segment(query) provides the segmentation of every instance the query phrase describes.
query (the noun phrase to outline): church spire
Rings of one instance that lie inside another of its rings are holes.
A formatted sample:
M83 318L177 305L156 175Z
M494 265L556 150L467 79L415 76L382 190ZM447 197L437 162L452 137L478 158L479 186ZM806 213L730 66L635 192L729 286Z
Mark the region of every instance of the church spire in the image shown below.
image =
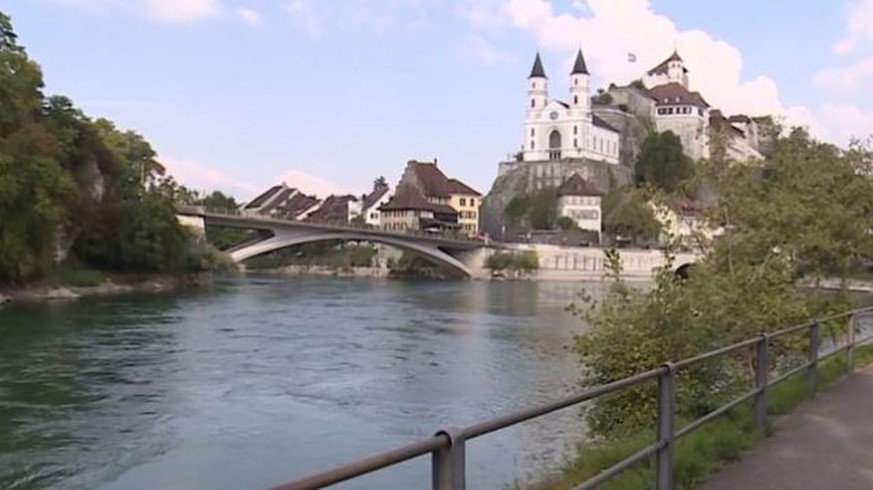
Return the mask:
M583 74L587 75L589 74L584 58L581 48L577 51L577 54L571 75L578 74Z
M529 78L547 78L545 74L539 52L537 52L535 59Z

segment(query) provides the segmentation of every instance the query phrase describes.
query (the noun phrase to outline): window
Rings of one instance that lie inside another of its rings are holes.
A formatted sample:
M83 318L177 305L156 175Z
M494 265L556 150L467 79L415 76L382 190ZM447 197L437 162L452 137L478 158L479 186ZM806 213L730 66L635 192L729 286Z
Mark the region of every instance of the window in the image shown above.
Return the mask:
M578 78L574 77L574 85L578 85Z
M704 116L704 110L702 108L698 108L698 112L700 116Z
M531 108L535 108L535 99L531 99Z
M667 113L668 115L672 115L674 112L674 108L670 107L671 108L667 108Z
M534 137L535 135L535 129L533 128L532 127L530 133L532 134L529 136Z
M470 206L474 206L476 205L476 201L475 198L471 198L470 201Z
M578 148L578 142L576 138L573 139L573 144L574 148Z
M530 149L533 150L534 150L535 146L534 141L531 141L530 144Z
M466 206L466 198L460 198L460 206Z
M577 105L578 103L578 95L574 95L574 105Z
M378 219L378 213L374 212L371 212L370 215L370 219L374 220L377 219Z
M578 131L578 127L576 126L574 126L573 129L573 134L576 135L577 135Z

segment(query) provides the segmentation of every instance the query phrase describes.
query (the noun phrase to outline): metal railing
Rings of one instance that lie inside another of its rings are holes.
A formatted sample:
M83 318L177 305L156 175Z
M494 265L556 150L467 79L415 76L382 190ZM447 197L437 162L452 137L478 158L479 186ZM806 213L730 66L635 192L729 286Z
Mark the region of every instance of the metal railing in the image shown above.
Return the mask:
M657 380L656 441L578 485L574 490L591 489L650 457L655 456L655 487L659 490L673 489L673 451L676 441L692 433L711 421L751 399L755 426L762 431L767 425L767 389L805 370L808 390L814 392L817 385L817 367L819 362L842 352L846 352L847 371L853 371L855 346L873 341L873 335L857 339L859 317L873 312L873 307L850 311L758 336L684 360L666 363L657 368L606 384L588 389L568 398L495 418L462 428L439 430L432 437L275 487L275 490L300 490L315 489L342 482L428 454L432 460L432 488L436 490L462 490L466 485L465 454L467 441L517 424L652 380ZM744 349L754 349L754 388L678 430L674 428L677 372L717 357L738 352ZM770 348L776 338L806 332L808 356L805 362L771 378L769 368L771 361ZM846 319L845 344L840 346L838 335L834 333L834 349L820 355L822 324Z

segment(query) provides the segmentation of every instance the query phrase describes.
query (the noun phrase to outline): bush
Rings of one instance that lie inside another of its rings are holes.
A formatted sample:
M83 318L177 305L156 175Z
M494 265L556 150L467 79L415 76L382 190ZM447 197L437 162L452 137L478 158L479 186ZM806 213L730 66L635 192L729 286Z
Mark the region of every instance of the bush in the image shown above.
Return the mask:
M528 250L520 253L514 252L495 252L486 259L485 267L493 271L500 271L507 270L514 271L531 272L537 270L539 266L538 256L536 251Z
M71 265L59 265L49 271L46 276L46 281L53 286L92 287L100 285L107 281L107 277L101 272L97 270L79 267Z

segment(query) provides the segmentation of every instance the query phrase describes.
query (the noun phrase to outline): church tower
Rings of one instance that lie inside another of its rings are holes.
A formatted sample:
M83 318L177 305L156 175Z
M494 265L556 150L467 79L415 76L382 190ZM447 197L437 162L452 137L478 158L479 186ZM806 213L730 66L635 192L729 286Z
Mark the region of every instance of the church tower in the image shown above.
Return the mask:
M548 82L539 53L537 53L534 62L531 72L528 78L528 114L531 115L535 112L542 111L548 102Z
M688 72L684 65L684 60L679 55L675 49L670 58L666 61L667 65L667 75L670 82L680 84L687 89L689 85Z
M589 85L589 74L581 48L579 49L570 76L570 93L571 99L569 103L572 110L575 115L584 115L590 112Z

